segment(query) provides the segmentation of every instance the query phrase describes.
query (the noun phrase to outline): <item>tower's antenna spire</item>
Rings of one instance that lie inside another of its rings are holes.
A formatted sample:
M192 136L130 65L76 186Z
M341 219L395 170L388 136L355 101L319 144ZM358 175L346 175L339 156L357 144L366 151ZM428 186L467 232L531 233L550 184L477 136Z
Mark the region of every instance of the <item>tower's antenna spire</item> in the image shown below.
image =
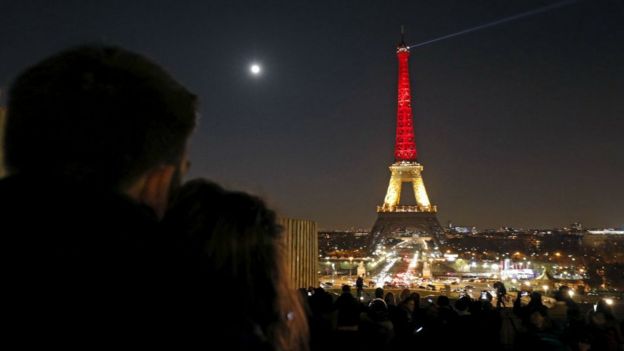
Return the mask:
M404 39L405 33L404 25L401 25L401 40L400 45L402 46L406 46Z

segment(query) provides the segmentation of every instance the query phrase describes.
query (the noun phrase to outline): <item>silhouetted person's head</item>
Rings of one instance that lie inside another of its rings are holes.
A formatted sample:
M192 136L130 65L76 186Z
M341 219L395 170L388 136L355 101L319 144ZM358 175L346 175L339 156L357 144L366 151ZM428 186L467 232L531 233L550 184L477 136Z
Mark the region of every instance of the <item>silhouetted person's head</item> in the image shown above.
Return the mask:
M383 299L384 293L384 292L383 288L378 287L377 289L376 287L374 294L376 299L377 298Z
M388 318L388 309L387 305L384 300L378 299L374 299L369 305L367 313L372 320L377 322L389 319Z
M542 305L542 296L539 292L533 291L530 295L530 299L529 304L535 304Z
M385 294L384 300L388 306L395 306L396 304L396 302L394 294L391 292L389 292Z
M611 303L606 302L610 299L602 298L596 302L596 311L601 312L608 316L613 316L613 310L610 304Z
M416 308L419 308L420 304L420 294L416 292L411 292L409 296L414 300L416 304Z
M555 294L554 296L557 301L567 301L571 300L570 292L571 290L568 286L564 285L562 285Z
M414 312L416 308L416 304L413 298L412 298L408 296L407 298L402 301L401 305L402 307L410 312Z
M481 293L480 298L482 302L492 302L493 298L492 294L488 291L487 290L483 290ZM503 298L502 296L501 298Z
M467 311L471 302L471 298L467 295L460 297L455 303L455 308L459 311Z
M29 68L18 76L9 89L5 140L4 145L6 166L10 174L29 174L43 179L51 178L80 183L86 186L123 192L151 207L158 213L163 211L171 184L178 178L183 166L186 143L195 125L196 98L159 66L142 56L117 47L97 46L83 46L64 51L46 59Z
M410 290L406 288L405 288L401 291L400 296L400 300L402 301L409 297L410 293Z
M450 305L450 301L448 297L444 295L440 295L437 299L437 305L440 307L449 307Z
M344 284L346 285L342 285L342 292L345 293L349 293L351 292L351 288L350 285Z
M194 258L189 268L199 268L199 281L209 284L215 282L230 291L244 293L244 297L231 306L221 306L234 320L244 322L249 321L260 328L266 338L280 350L301 349L307 328L299 294L291 287L286 270L285 243L281 226L277 223L275 213L267 207L261 199L241 192L227 191L216 185L202 180L194 180L182 185L163 220L163 227L178 237L187 257ZM299 293L307 298L307 290L301 287ZM239 327L229 325L230 329Z

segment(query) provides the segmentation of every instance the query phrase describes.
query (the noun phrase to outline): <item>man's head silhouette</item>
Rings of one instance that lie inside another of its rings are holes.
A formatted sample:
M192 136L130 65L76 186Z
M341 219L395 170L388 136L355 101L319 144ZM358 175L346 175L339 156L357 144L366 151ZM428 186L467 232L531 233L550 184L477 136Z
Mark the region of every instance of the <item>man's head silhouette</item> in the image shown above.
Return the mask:
M159 66L142 56L117 47L97 46L83 46L64 51L34 65L18 76L9 90L4 145L6 166L10 175L26 175L57 179L99 189L121 192L151 207L160 215L164 211L172 183L186 163L185 154L187 140L195 125L196 98Z

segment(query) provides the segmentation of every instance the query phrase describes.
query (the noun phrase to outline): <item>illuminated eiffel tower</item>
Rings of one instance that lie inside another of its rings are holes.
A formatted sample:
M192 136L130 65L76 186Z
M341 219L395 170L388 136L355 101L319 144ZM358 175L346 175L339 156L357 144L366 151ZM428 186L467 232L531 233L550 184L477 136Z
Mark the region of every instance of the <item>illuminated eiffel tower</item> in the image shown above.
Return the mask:
M430 237L435 244L442 238L443 232L436 215L437 207L431 204L426 191L422 175L423 167L417 160L417 151L415 141L411 102L411 95L408 66L409 48L403 41L403 30L401 43L397 46L398 70L398 95L396 141L394 153L395 162L390 167L391 177L383 205L377 207L378 217L371 232L369 246L370 252L374 251L377 245L384 243L387 239L402 236ZM413 188L417 205L409 206L400 205L401 190L403 183L411 183Z

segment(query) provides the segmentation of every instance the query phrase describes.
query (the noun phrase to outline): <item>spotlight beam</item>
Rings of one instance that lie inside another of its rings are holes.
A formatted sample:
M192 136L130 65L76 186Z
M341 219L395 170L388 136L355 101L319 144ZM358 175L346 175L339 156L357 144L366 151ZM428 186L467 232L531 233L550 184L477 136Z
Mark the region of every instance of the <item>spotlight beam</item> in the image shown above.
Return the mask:
M538 14L557 8L562 7L573 4L579 2L579 0L567 0L539 8L518 14L495 21L467 29L430 40L409 46L409 49L420 47L426 45L465 34L497 25L515 20L526 17Z

